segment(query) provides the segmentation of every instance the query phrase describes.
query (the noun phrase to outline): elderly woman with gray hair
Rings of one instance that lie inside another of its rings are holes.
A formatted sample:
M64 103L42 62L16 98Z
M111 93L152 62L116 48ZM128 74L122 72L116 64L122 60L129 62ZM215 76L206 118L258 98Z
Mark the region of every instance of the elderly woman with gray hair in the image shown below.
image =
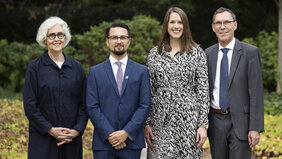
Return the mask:
M77 61L66 56L63 52L63 48L68 44L71 39L71 35L67 23L58 17L50 17L42 23L38 30L36 39L39 44L47 49L44 54L30 62L27 69L23 92L24 106L25 113L29 121L29 135L28 158L31 159L68 159L73 158L78 159L82 158L82 135L86 126L88 119L85 107L85 84L86 80L84 71L81 64Z

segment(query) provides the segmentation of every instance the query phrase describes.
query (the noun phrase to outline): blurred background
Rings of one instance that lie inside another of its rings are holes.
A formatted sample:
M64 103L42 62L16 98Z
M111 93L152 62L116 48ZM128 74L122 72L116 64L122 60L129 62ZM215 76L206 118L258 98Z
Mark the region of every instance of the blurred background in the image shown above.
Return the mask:
M168 8L175 6L182 8L188 16L193 37L194 40L204 49L218 41L211 27L213 12L221 6L229 8L237 15L238 28L235 32L235 37L243 41L259 47L261 55L261 60L265 93L265 133L262 134L260 144L253 149L253 158L282 158L282 147L281 143L282 137L282 119L281 115L282 111L282 106L281 85L279 85L279 80L281 83L281 63L279 69L278 43L279 36L278 31L278 22L282 20L278 18L279 9L278 4L281 0L59 0L46 0L42 1L34 0L0 0L0 117L0 159L5 158L26 158L26 153L28 138L28 122L24 114L22 104L22 92L26 69L29 62L45 52L35 41L37 30L42 22L47 18L51 16L59 16L68 23L72 34L72 39L69 45L63 50L67 55L81 62L87 75L90 66L97 64L105 60L109 55L109 51L105 44L104 34L107 27L114 21L122 21L130 26L132 33L132 41L129 50L129 57L134 60L145 65L149 50L157 44L161 33L163 17ZM91 144L93 127L89 123L84 136L84 158L92 158ZM209 157L209 146L206 142L204 156Z

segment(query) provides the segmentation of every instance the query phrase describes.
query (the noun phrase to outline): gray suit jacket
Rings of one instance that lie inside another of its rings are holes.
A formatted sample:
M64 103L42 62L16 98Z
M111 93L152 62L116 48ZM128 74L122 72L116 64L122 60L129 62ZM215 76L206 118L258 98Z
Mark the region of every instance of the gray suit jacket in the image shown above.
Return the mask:
M229 78L229 97L231 116L232 121L235 132L237 137L242 140L248 140L248 130L255 130L260 132L264 131L264 113L263 90L262 75L260 61L259 49L254 46L240 41L236 38L232 57ZM219 45L218 43L206 49L205 51L207 55L208 69L209 79L210 99L212 99L212 94L215 82L216 70L218 54Z

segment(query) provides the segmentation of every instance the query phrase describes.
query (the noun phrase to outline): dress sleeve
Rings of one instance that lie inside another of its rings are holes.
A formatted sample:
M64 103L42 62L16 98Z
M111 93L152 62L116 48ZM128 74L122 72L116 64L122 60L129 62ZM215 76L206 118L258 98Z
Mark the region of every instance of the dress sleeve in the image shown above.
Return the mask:
M149 71L150 79L151 96L151 97L155 96L156 88L154 84L155 82L156 84L156 80L152 66L152 63L154 63L153 56L154 51L156 51L156 48L152 48L149 53L147 61L147 66ZM152 110L152 101L151 104L151 108L150 107L151 111L150 109L149 115L145 123L145 125L151 125L150 120L151 120L152 112L151 110Z
M199 112L198 121L198 127L203 127L208 128L208 117L210 101L209 96L208 74L207 61L206 55L202 49L198 47L197 52L198 50L197 56L198 54L197 66L195 74L195 87L198 101L198 108Z

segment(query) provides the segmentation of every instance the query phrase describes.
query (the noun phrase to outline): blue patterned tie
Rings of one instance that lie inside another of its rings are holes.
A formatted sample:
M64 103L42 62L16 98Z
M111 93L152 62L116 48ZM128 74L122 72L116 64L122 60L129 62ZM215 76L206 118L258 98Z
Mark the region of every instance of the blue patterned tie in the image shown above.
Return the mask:
M229 107L228 90L228 80L229 82L228 73L229 68L228 64L228 60L227 53L229 49L227 48L222 48L221 51L223 52L223 56L221 61L220 72L220 100L219 98L220 107L225 113L227 109Z
M122 62L118 61L116 63L118 66L117 74L116 75L118 90L120 95L121 95L122 84L123 80L123 71L121 66Z

